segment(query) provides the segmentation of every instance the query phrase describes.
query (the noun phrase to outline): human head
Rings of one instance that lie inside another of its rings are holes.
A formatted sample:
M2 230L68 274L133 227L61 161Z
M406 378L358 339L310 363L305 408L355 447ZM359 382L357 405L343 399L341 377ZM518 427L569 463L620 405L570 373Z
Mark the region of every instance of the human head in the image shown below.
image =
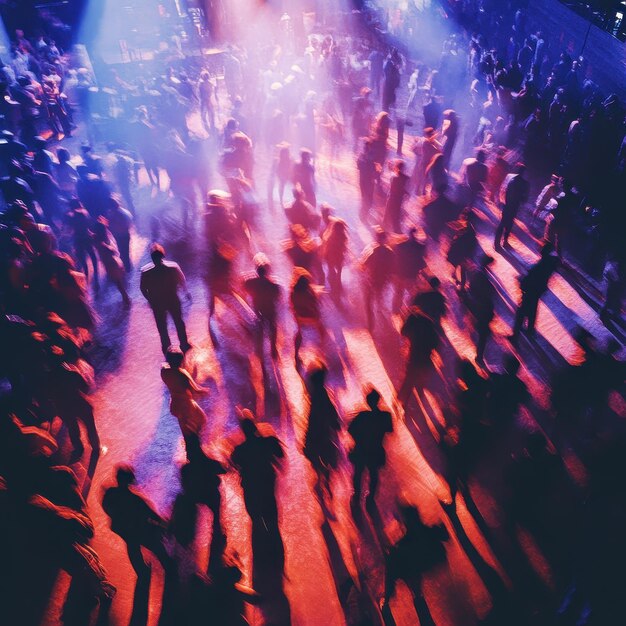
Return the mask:
M166 361L170 366L174 368L178 368L182 365L184 358L184 353L179 349L171 346L167 349L166 356Z
M481 149L479 151L478 149L476 156L476 160L481 163L484 163L486 160L486 151Z
M57 151L57 157L60 163L66 163L70 161L71 156L69 151L65 148L58 148Z
M505 372L512 375L516 375L520 367L520 363L518 359L512 354L508 354L504 356L503 365Z
M165 251L162 245L158 243L154 243L151 247L150 251L150 255L152 260L155 265L161 265L165 256Z
M522 175L526 172L526 167L524 163L522 162L517 162L515 166L514 171L516 174Z
M244 409L244 417L241 419L240 426L244 435L247 439L254 437L258 434L258 429L256 425L253 417L250 411Z
M328 371L326 366L321 360L316 360L312 365L309 370L308 376L311 386L318 387L322 387L325 383L326 378Z
M366 395L366 401L369 407L373 409L377 408L381 397L379 392L373 386Z
M440 280L435 276L434 276L430 278L428 282L432 289L438 289L440 286Z
M310 162L312 158L312 152L308 149L307 148L303 148L300 153L302 163L310 163Z
M136 482L136 479L133 467L128 464L121 464L116 467L116 479L119 486L126 487Z

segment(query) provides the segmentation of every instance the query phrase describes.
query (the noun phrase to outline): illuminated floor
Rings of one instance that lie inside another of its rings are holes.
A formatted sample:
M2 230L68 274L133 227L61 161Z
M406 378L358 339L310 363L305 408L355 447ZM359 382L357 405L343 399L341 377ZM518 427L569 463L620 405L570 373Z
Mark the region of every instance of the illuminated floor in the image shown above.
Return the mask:
M293 363L293 322L287 308L279 337L281 359L275 371L267 357L269 386L263 389L263 377L251 341L239 318L219 302L213 326L222 346L217 352L208 339L206 300L201 274L202 247L200 221L187 254L167 237L174 231L165 219L163 243L187 274L194 301L186 310L190 339L195 347L189 355L189 368L212 392L200 401L210 419L205 439L207 450L224 459L238 433L235 405L253 408L261 418L273 424L289 455L278 489L281 532L286 552L286 592L294 625L333 626L346 623L336 588L360 568L375 600L382 596L383 571L381 551L369 522L359 529L350 518L350 478L348 461L334 478L331 529L339 547L330 556L321 527L324 517L313 493L313 474L300 452L306 416L302 382ZM489 613L498 579L509 587L520 558L510 539L500 498L505 491L500 471L510 453L506 443L485 460L470 488L482 521L469 512L462 498L457 499L458 522L453 523L438 501L450 498L442 473L446 462L437 445L442 427L451 417L449 399L455 383L454 366L457 356L474 357L473 343L464 328L463 309L448 278L450 269L442 254L432 246L428 256L430 270L442 279L451 310L443 325L450 343L441 353L441 375L418 402L413 402L405 420L395 419L395 432L388 442L388 464L382 476L379 504L386 538L393 542L402 532L394 516L398 496L418 505L426 522L444 521L452 537L446 546L448 564L424 578L425 599L437 626L470 626ZM88 499L97 530L94 544L118 590L111 612L111 624L127 625L132 609L134 577L121 540L108 530L108 520L99 505L102 490L118 462L134 463L140 487L163 515L167 515L178 488L177 470L183 458L182 440L175 419L168 414L168 399L158 373L162 357L152 315L138 291L138 273L131 276L132 309L126 314L113 287L95 302L101 319L94 356L99 371L98 387L93 396L102 443L109 448L97 466ZM324 354L330 370L329 380L346 423L362 402L362 386L369 382L377 386L389 406L394 405L394 390L403 372L402 346L398 316L381 316L372 337L366 330L356 271L349 267L344 274L346 293L342 311L326 296L323 315L331 334ZM570 332L580 323L601 339L609 337L593 309L560 274L539 309L537 346L521 341L522 376L535 395L542 428L550 430L545 389L548 368L581 358ZM350 225L351 248L357 258L372 234L358 220L358 195L353 156L347 149L338 160L318 159L319 200L329 201ZM504 351L511 349L506 339L512 320L512 305L518 300L517 269L535 260L537 244L517 226L509 255L497 257L493 268L503 292L495 325L496 339L487 349L486 362L497 369ZM240 554L247 577L251 566L250 529L236 475L231 471L222 482L223 518L229 549ZM289 285L289 269L279 246L286 235L286 223L280 211L262 216L260 228L252 234L252 252L265 251L282 285ZM149 214L165 202L143 186L137 192L141 222L132 250L137 268L147 260ZM543 586L557 593L564 583L529 536L521 532L519 541ZM391 606L398 626L418 623L408 590L401 584ZM480 214L480 242L486 252L492 252L493 213ZM155 625L158 619L161 573L155 567L149 625ZM57 624L65 578L61 576L45 624ZM204 569L207 560L209 524L205 523L197 543L197 562ZM574 480L584 480L584 469L566 445L562 450ZM534 419L524 410L517 428L537 429ZM305 364L315 351L316 337L305 337ZM259 159L259 189L266 189L262 152ZM250 624L263 624L259 609L250 609ZM253 266L244 258L242 268L249 270ZM489 540L478 526L488 527Z

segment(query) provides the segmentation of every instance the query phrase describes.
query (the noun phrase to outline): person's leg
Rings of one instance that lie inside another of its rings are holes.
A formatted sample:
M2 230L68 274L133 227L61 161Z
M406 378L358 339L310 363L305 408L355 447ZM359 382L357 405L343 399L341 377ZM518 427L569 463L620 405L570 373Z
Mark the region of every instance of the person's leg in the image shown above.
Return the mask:
M404 378L402 383L397 393L398 399L405 410L406 411L411 394L415 386L415 382L417 367L409 361L407 361Z
M80 415L80 419L85 426L89 443L94 451L99 451L100 445L100 438L96 427L93 408L89 402L85 401L85 405Z
M121 278L116 279L115 284L122 297L124 305L130 305L130 298L127 292L124 282L123 278L119 277Z
M490 330L489 323L479 322L477 325L477 330L478 334L476 346L476 359L479 363L483 361L484 353L488 339L490 334Z
M127 552L132 567L138 578L142 579L146 577L150 574L150 567L146 562L141 551L141 548L139 544L134 542L129 542L127 545Z
M160 337L162 349L165 354L170 346L171 346L171 342L168 331L167 324L167 314L166 310L162 309L153 309L153 312L158 332Z
M379 481L379 467L370 465L368 468L369 474L369 493L366 499L366 504L374 504L378 489Z
M93 276L94 284L97 290L99 287L99 278L98 261L95 249L91 246L87 251L92 263L93 269Z
M267 321L269 332L269 336L272 359L276 359L278 357L277 342L277 321L274 319Z
M495 231L494 238L494 247L496 250L501 249L502 245L502 236L504 228L504 220L505 219L501 218Z
M74 450L74 452L80 452L84 449L84 445L81 439L80 429L77 417L68 412L63 411L64 415L61 415L62 420L68 430L68 434Z
M169 311L173 319L179 340L180 346L183 351L189 348L189 345L186 328L182 315L181 305L179 301L170 306Z
M522 328L524 321L526 318L526 312L527 304L524 295L516 311L514 320L513 329L513 336L516 337L518 336Z
M296 363L300 362L299 352L302 344L303 339L301 329L301 328L298 324L298 328L294 340L295 355L295 359Z
M119 235L115 237L118 248L122 262L127 273L130 273L132 270L132 264L130 258L130 235L125 234L123 235Z
M360 500L362 488L362 483L364 468L364 464L359 461L354 462L353 485L354 493L353 497L356 502Z
M527 332L530 334L534 333L539 301L539 298L535 298L528 304L527 319Z

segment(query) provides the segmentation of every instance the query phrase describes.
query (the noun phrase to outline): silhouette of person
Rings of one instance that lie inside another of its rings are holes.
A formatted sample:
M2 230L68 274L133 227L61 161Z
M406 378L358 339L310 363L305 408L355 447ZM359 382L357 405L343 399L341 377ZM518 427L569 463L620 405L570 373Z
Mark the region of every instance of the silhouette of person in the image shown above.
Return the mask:
M154 554L167 572L171 569L173 563L166 550L164 542L167 523L154 509L151 503L137 491L134 485L136 481L134 470L131 466L121 464L116 469L116 485L106 488L102 500L102 508L111 520L111 530L118 535L126 542L129 559L132 567L139 578L147 578L150 573L150 567L142 555L141 548L144 547Z
M140 288L142 293L152 308L161 341L162 350L165 355L171 344L167 327L167 314L171 315L175 325L180 343L180 348L184 353L192 347L188 340L185 324L182 316L181 303L178 293L181 289L186 289L185 276L177 263L165 260L165 250L160 244L153 244L151 251L152 263L148 264L141 269ZM187 290L187 299L192 297Z
M539 261L530 268L525 276L521 278L519 282L522 293L520 303L516 311L513 328L513 332L509 339L515 342L526 321L526 331L530 336L534 332L538 306L540 298L547 289L549 280L558 267L560 262L557 256L552 255L553 247L549 242L542 247Z
M181 468L181 477L185 482L187 495L197 504L202 504L208 507L213 513L213 532L221 532L220 512L221 508L220 477L226 473L225 467L218 461L206 455L201 446L199 438L196 434L192 433L187 436L187 455L188 461Z
M441 292L441 283L439 279L433 276L428 281L429 289L420 291L415 294L412 300L412 305L420 309L422 313L431 319L438 329L441 329L441 320L446 315L447 309L447 304L445 295Z
M409 340L409 352L403 381L398 391L398 399L406 411L411 393L414 388L422 389L432 370L432 353L439 344L440 338L436 324L417 307L412 307L409 314L402 327L401 334Z
M418 240L418 229L412 226L408 231L407 236L400 240L393 248L395 256L395 279L394 310L398 311L404 303L405 293L413 288L420 273L426 266L425 256L426 252L426 243Z
M386 288L390 283L392 275L391 270L394 266L394 252L387 242L387 234L380 226L376 231L376 241L366 248L361 259L361 265L364 277L364 291L368 328L372 331L374 324L374 306L382 307Z
M318 290L312 283L312 278L309 272L300 267L295 267L293 275L291 293L290 297L291 305L297 326L297 331L294 341L296 365L301 362L299 354L303 339L302 331L306 326L315 328L322 341L326 336L326 331L322 323Z
M484 254L480 260L478 268L470 276L467 294L468 307L474 319L475 329L477 333L476 350L476 363L482 363L487 342L491 334L490 324L494 317L496 289L490 277L488 268L494 261L493 257Z
M255 254L256 276L248 278L244 281L244 289L249 297L258 322L258 326L256 338L257 344L257 353L262 357L264 335L267 331L269 337L272 359L278 358L277 342L277 332L278 310L281 294L281 287L268 276L270 267L268 258L263 253Z
M410 177L404 173L405 167L405 162L399 159L394 162L394 169L390 181L389 195L386 202L383 224L397 234L402 231L403 209L404 198L409 195L408 188Z
M193 398L194 394L205 393L209 391L197 383L186 369L182 368L184 356L180 350L170 347L166 353L166 360L161 369L161 378L168 388L171 397L170 406L170 411L178 420L186 445L191 436L199 436L207 421L205 413Z
M369 491L366 501L366 506L370 508L375 506L375 500L379 482L379 473L386 461L386 455L383 443L385 436L393 431L393 427L391 413L380 408L379 404L381 397L378 391L373 388L366 394L366 401L369 408L358 413L348 427L348 431L354 442L354 446L349 454L349 458L354 467L353 481L354 493L352 501L353 505L358 506L361 498L364 471L367 470L369 475Z
M250 411L244 409L241 424L241 428L244 435L244 441L236 446L231 456L231 463L239 472L246 510L254 524L262 523L267 529L278 529L278 514L275 493L275 486L277 475L277 471L284 456L284 451L278 438L272 435L265 435L260 432Z
M421 624L434 624L422 592L422 578L425 573L446 561L446 554L444 544L450 537L444 524L429 526L422 521L418 509L411 506L402 506L401 511L402 520L405 526L405 534L389 552L387 557L385 578L384 605L388 604L395 591L397 581L401 580L405 582L413 594L415 607Z
M341 421L333 399L325 385L328 368L320 362L312 366L308 374L307 386L310 401L305 441L303 450L304 456L308 459L317 475L317 487L321 501L324 492L331 496L330 481L330 472L337 467L339 460L339 443L338 436L341 429Z
M528 181L524 176L526 169L524 163L518 163L515 167L513 174L508 174L503 183L500 192L500 199L502 210L501 219L495 231L494 242L494 247L496 251L501 250L503 245L508 245L508 239L516 217L522 205L527 201L530 189L530 185Z

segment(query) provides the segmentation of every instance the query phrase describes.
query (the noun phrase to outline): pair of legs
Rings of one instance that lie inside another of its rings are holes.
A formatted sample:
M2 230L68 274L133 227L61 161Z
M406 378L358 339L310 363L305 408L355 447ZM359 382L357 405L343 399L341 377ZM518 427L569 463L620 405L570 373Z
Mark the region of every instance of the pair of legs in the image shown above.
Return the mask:
M124 234L122 235L116 235L114 236L120 255L122 261L126 272L128 273L132 271L132 265L130 257L130 234Z
M183 351L187 350L190 346L187 335L186 328L182 315L181 303L178 301L172 303L168 306L160 308L152 308L161 342L163 352L166 353L171 344L167 326L167 320L168 312L172 318L179 338L180 346Z
M277 342L277 321L275 318L259 317L256 332L255 340L257 353L262 360L263 352L263 345L266 331L270 342L271 355L274 360L278 357Z
M375 306L380 309L384 303L384 299L386 292L386 285L381 286L368 284L370 285L366 285L365 294L365 301L367 317L368 329L371 330L374 328L375 320L374 308Z
M432 367L432 362L429 357L419 362L414 362L409 359L407 363L403 381L398 391L398 399L406 411L413 390L417 388L419 390L423 389L431 373Z
M353 485L354 491L354 502L359 503L363 489L363 476L366 469L368 471L369 479L369 492L366 501L369 504L373 504L378 490L379 480L380 465L376 463L369 463L365 460L357 459L354 463Z
M296 320L297 326L297 331L294 339L295 357L296 363L300 363L300 358L299 353L303 340L302 330L306 327L310 327L315 329L319 336L321 342L326 338L326 331L320 319L315 320Z
M537 314L539 300L539 296L523 294L520 304L516 312L513 329L513 335L514 337L518 336L523 327L525 320L527 333L532 333L534 330Z
M502 216L500 221L496 229L494 237L494 248L498 250L507 245L510 234L513 226L515 214L506 212L506 209L503 209Z
M88 280L89 276L89 270L87 262L88 256L91 261L93 272L95 289L99 289L99 281L98 260L94 246L81 243L75 243L75 253L79 268L85 275Z
M88 441L93 451L100 451L100 440L96 425L92 406L86 400L82 400L77 407L72 404L63 407L59 407L60 416L68 431L69 436L73 446L73 456L80 456L85 448L81 438L79 422L84 424L87 435Z

